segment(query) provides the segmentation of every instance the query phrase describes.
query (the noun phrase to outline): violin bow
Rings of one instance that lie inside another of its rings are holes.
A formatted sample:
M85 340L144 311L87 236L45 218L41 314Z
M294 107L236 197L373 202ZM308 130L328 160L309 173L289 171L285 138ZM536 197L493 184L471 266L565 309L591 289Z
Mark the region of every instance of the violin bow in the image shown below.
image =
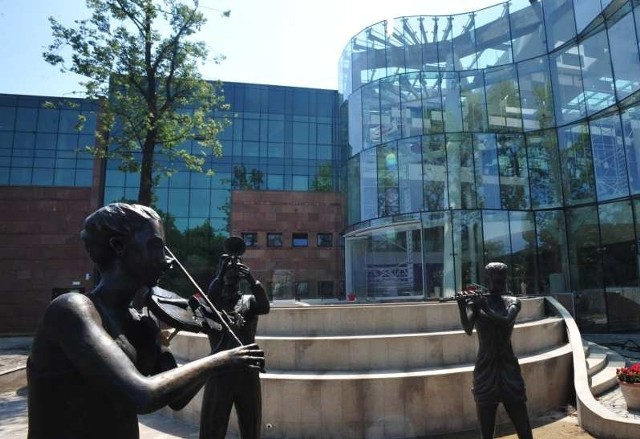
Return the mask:
M234 332L231 328L226 320L222 315L222 314L213 304L207 296L202 290L185 268L175 256L167 246L165 246L165 250L167 251L169 255L178 265L191 282L196 288L198 292L202 297L205 301L208 306L212 309L217 316L221 323L238 344L239 346L243 346L242 342Z

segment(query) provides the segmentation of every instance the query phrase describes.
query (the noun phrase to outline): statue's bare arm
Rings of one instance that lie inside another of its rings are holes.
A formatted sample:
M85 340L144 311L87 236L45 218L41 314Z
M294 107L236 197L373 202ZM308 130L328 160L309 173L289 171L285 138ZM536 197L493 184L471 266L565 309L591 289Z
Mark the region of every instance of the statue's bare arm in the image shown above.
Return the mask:
M124 352L102 326L101 318L90 299L80 294L73 294L52 303L45 315L44 324L52 340L60 345L63 351L83 375L104 391L130 401L139 413L149 413L175 401L183 400L186 392L190 392L203 385L213 370L221 366L238 365L259 369L263 366L263 354L254 345L246 346L212 355L203 358L149 377L142 375Z

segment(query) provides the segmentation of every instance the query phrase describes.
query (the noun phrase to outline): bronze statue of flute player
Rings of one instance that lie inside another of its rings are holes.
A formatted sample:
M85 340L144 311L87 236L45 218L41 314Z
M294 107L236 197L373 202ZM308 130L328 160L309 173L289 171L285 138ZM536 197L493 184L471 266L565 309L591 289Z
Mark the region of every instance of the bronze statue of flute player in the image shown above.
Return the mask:
M489 295L463 291L457 294L461 323L466 333L471 336L474 326L477 330L479 346L473 374L473 393L476 404L478 418L483 439L494 438L495 420L498 404L502 403L513 424L520 439L533 439L526 404L526 390L518 360L513 351L511 337L516 318L521 308L521 301L508 293L507 286L507 265L500 262L491 262L485 268L488 284Z

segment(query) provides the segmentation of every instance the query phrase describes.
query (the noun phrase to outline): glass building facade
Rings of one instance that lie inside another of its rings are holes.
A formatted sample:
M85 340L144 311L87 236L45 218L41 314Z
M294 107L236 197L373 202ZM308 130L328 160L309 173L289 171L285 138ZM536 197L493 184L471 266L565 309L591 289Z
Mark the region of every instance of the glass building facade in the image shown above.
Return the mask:
M513 0L478 11L450 16L410 16L373 24L352 38L342 54L340 88L343 99L341 111L348 117L346 173L348 227L345 235L346 291L362 298L441 297L483 282L483 265L498 260L510 265L511 290L531 294L571 294L583 328L625 329L632 320L627 313L639 310L640 154L640 56L639 51L640 1L575 0Z
M225 98L230 107L228 111L214 113L213 117L228 119L231 123L220 136L223 148L222 157L208 156L202 168L214 170L213 175L189 171L179 164L169 164L161 157L157 158L178 171L170 177L162 176L154 191L156 207L172 216L178 229L183 231L207 224L217 233L226 234L231 190L310 191L338 192L341 151L337 141L338 95L336 90L325 90L226 82L222 84ZM124 199L137 200L139 185L139 173L129 174L119 171L119 161L108 160L105 181L105 203ZM184 145L191 153L197 154L200 150L196 142Z
M95 144L94 134L96 129L96 107L84 100L49 97L25 96L0 94L0 186L49 186L88 187L92 186L93 168L93 157L83 152L84 148Z

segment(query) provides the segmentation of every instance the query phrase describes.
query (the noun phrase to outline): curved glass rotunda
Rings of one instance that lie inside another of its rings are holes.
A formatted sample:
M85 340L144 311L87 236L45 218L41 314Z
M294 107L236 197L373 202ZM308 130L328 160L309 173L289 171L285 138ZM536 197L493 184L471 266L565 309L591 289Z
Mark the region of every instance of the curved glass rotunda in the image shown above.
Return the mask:
M640 1L592 0L513 0L484 9L459 15L403 17L374 24L353 37L342 53L340 91L344 99L342 112L348 116L347 145L348 227L345 240L347 294L354 294L361 300L451 296L456 291L482 282L483 266L490 261L503 261L510 266L511 290L531 294L570 294L580 323L591 328L628 329L632 322L624 312L637 311L640 301L639 273L640 201L640 59L639 51Z

